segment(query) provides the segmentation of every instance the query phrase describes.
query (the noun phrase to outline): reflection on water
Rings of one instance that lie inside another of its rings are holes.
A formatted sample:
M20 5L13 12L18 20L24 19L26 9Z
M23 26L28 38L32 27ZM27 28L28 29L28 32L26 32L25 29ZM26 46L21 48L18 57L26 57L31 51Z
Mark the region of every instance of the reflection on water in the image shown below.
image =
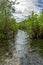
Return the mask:
M6 42L2 44L1 42L0 45L1 43L0 48L0 65L43 65L43 40L30 40L29 37L26 32L19 30L16 36L15 41L8 41L10 42L6 41ZM7 44L7 45L6 46L6 44Z

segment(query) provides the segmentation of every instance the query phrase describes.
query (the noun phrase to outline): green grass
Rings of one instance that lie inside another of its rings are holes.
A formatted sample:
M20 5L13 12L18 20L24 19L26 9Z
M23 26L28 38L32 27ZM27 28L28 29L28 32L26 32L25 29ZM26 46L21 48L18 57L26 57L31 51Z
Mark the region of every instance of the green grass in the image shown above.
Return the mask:
M1 22L0 23L0 39L6 39L11 38L15 36L18 30L16 23L16 20L12 18L13 19L11 19L6 22L5 21Z
M40 15L36 14L33 12L32 13L29 17L28 15L28 18L25 20L19 23L18 24L18 28L22 30L27 31L28 35L29 33L31 37L34 38L38 38L42 39L43 37L43 10Z

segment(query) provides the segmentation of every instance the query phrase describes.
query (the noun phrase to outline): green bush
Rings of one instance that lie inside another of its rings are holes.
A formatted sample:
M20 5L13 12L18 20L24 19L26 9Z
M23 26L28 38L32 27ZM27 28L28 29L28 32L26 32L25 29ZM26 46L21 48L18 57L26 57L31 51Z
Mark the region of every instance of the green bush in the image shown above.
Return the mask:
M18 28L24 30L24 28L26 32L27 31L32 38L36 38L36 39L40 38L43 39L43 10L40 15L36 14L32 11L32 14L29 16L28 16L27 20L21 21L23 22L18 23Z
M4 0L0 1L0 39L3 38L3 39L6 38L4 39L12 38L17 32L16 20L13 18L11 13L12 11L12 5L10 1L8 0Z
M1 22L1 23L0 27L1 25L0 30L0 38L5 38L5 39L13 37L17 32L19 30L17 28L15 19L11 18L13 19L11 19L8 21L4 23Z

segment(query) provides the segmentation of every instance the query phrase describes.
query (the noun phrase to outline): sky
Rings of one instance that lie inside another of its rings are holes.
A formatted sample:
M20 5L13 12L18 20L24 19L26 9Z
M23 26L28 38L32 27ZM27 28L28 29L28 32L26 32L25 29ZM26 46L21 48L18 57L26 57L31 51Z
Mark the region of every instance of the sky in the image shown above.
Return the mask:
M17 2L15 3L20 2L17 6L17 4L13 5L14 8L15 6L15 13L13 13L14 18L18 21L18 22L23 20L27 18L29 14L30 15L32 10L33 11L36 13L39 13L40 11L43 7L43 0L17 0ZM13 0L13 1L14 1L15 0Z

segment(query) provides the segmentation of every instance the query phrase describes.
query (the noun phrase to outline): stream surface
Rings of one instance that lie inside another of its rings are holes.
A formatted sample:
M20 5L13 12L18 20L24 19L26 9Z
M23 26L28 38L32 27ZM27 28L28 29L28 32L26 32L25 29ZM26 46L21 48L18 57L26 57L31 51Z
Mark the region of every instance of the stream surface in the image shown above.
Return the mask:
M1 44L0 51L0 65L43 65L43 40L30 40L29 35L27 35L27 33L21 30L19 30L14 40L13 38L13 41L9 41L11 42L7 44L7 42L6 42L7 46L3 44L2 46ZM4 46L5 46L5 47L4 48Z

